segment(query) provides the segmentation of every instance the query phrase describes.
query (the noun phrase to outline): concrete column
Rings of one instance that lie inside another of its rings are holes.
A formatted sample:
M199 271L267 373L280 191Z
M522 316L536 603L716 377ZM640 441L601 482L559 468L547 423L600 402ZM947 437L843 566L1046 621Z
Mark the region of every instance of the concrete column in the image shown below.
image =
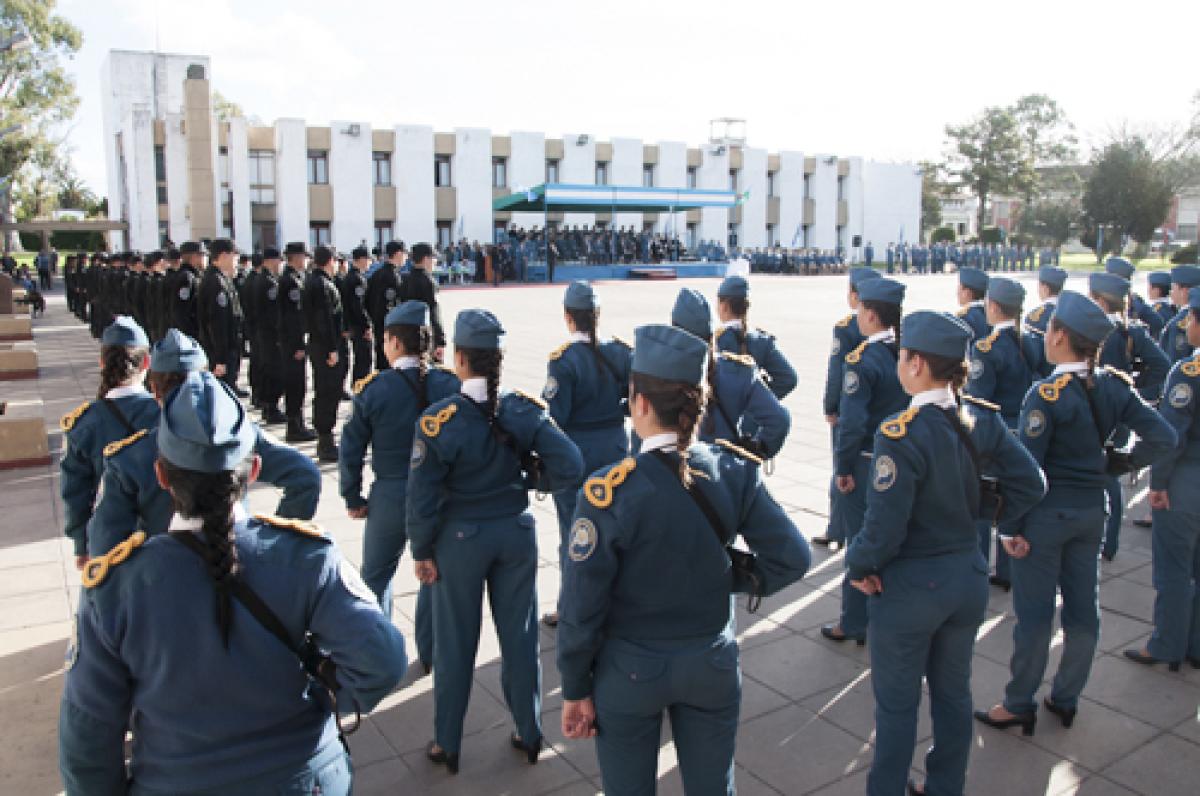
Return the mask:
M749 190L749 196L741 208L741 224L739 245L743 247L760 248L767 245L766 224L767 194L767 153L764 149L747 148L743 150L743 165L739 175L739 192Z
M484 241L492 239L491 139L491 131L485 128L455 128L455 153L452 159L453 178L456 191L457 213L450 238L455 241L464 237L471 241Z
M292 242L303 242L307 245L309 238L308 188L307 181L307 141L305 123L303 119L281 119L276 121L275 128L276 155L275 159L276 209L281 244Z
M329 157L329 178L332 191L333 215L331 230L332 242L336 250L347 251L365 241L368 248L372 245L374 232L373 152L371 128L369 124L346 121L332 121Z
M184 91L184 116L188 181L188 203L192 232L198 238L215 238L218 234L219 212L215 170L215 141L209 84L207 79L194 78L185 80Z
M703 189L727 190L729 186L729 153L727 147L707 144L701 149L702 161L697 173L697 187ZM714 241L728 249L728 227L729 211L722 207L701 209L700 220L698 231L698 241Z
M248 127L245 117L236 117L231 119L228 140L229 188L232 193L232 213L235 243L241 252L250 252L253 248L253 234L249 190Z
M641 139L621 138L613 138L612 143L613 158L609 168L609 181L611 185L623 187L636 187L642 185L643 160L643 145ZM642 213L619 212L614 215L613 224L618 228L631 227L638 233L642 229Z
M510 137L511 143L511 155L508 160L508 191L513 192L527 190L545 182L546 156L544 134L533 132L513 132ZM545 223L544 214L540 212L522 212L513 214L511 223L527 229L535 225L540 227Z
M395 148L393 156L393 179L397 192L396 236L410 245L420 241L433 241L436 237L436 209L434 183L434 140L432 127L406 125L395 127Z
M780 169L775 178L777 194L780 200L779 236L781 245L791 248L803 246L804 171L805 156L801 153L794 151L781 151L780 156Z

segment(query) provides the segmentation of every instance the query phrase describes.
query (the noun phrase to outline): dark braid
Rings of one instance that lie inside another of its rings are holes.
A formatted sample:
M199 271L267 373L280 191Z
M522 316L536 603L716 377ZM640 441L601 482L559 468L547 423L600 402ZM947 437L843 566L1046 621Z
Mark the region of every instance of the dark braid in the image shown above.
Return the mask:
M749 328L748 315L750 304L749 298L739 297L729 297L724 299L731 313L741 321L741 328L734 331L738 341L739 353L745 355L749 353L748 344L748 334Z
M170 392L183 383L187 374L183 372L163 372L149 371L147 381L156 400L163 403Z
M480 349L459 347L455 350L462 352L466 357L469 369L472 374L486 379L487 387L486 413L490 422L494 423L498 408L500 376L503 354L501 349Z
M432 335L429 327L406 324L397 324L385 328L384 333L393 337L402 345L407 355L416 356L418 360L418 385L422 395L426 395L426 382L429 365L429 359L432 348Z
M966 361L960 358L950 357L919 351L910 351L910 354L917 354L926 362L930 370L930 376L933 380L948 382L951 389L956 395L960 394L967 381L968 369Z
M224 646L228 649L230 627L232 618L232 585L240 571L235 535L234 508L244 495L248 486L250 465L247 460L231 470L214 473L197 472L176 466L160 457L173 500L176 513L185 518L202 519L201 534L206 546L205 562L216 592L216 617Z
M888 302L873 300L863 300L862 306L876 313L882 325L893 330L896 340L900 340L900 327L902 312L901 305Z
M691 485L691 475L688 466L688 451L694 439L697 424L704 412L706 397L702 387L682 382L666 380L645 374L634 372L632 376L633 395L643 395L648 401L660 424L674 429L678 435L676 446L680 459L678 475L682 484L686 487Z
M1095 388L1095 380L1094 373L1098 366L1100 349L1100 344L1093 341L1079 334L1068 327L1056 318L1052 318L1049 328L1055 331L1064 331L1067 336L1068 344L1074 354L1087 363L1088 368L1085 380L1088 390Z
M706 374L709 391L712 400L716 402L717 382L716 355L710 344ZM711 434L715 433L715 416L708 412L705 417L704 429L705 433ZM732 433L736 433L736 429L733 429Z
M571 319L575 327L576 331L589 334L588 346L592 354L597 373L602 377L604 373L604 367L600 360L597 335L599 311L594 309L582 309L566 308L565 312Z
M109 390L122 386L132 379L148 354L146 347L136 346L128 347L119 345L107 345L102 347L101 352L102 363L100 383L97 396L102 401Z

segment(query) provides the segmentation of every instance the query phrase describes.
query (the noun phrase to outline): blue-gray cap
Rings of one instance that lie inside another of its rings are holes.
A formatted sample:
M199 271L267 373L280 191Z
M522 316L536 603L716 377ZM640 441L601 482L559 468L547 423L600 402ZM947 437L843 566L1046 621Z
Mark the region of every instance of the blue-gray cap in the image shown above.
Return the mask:
M109 326L104 329L101 339L101 344L105 346L148 347L150 343L144 331L132 317L122 315L115 318Z
M879 278L882 276L879 271L871 267L852 267L849 271L849 276L851 287L857 291L858 287L865 281Z
M723 298L734 298L743 299L748 298L749 292L749 285L748 281L745 277L738 275L733 275L725 278L720 285L717 292L718 297Z
M861 300L866 301L876 301L901 305L905 295L905 285L897 281L886 277L881 277L877 279L870 279L860 284L857 291Z
M691 288L682 288L678 295L671 314L672 324L683 329L707 341L712 337L713 331L711 312L707 301L701 293Z
M205 352L196 340L173 328L168 330L162 339L155 343L151 350L151 361L150 370L157 373L173 373L205 370L209 364Z
M595 310L599 308L600 302L592 287L588 282L581 280L574 280L567 287L564 297L564 305L565 309L582 310Z
M1067 270L1053 266L1042 266L1039 270L1039 281L1044 283L1057 290L1061 290L1065 284L1068 277Z
M1113 273L1104 273L1094 272L1089 277L1089 292L1122 301L1128 294L1130 290L1130 282L1125 278Z
M401 303L390 310L385 317L384 327L399 325L426 326L430 325L430 313L428 305L424 302L419 300L409 300Z
M988 275L983 271L977 268L971 267L964 267L959 269L959 283L963 286L976 291L983 292L987 290L989 279Z
M459 312L455 321L453 341L456 347L479 349L497 349L501 347L505 332L496 316L489 311L481 309L468 309Z
M948 313L924 310L911 313L902 319L899 347L910 350L955 359L966 359L973 332L967 324Z
M1131 279L1136 269L1134 265L1128 260L1122 257L1117 257L1109 257L1105 263L1105 273L1115 275L1121 277L1127 280Z
M1171 283L1171 272L1161 271L1152 272L1147 275L1147 281L1148 285L1161 288L1162 289L1169 290Z
M189 372L182 384L168 395L162 409L157 440L160 455L174 466L198 472L213 473L232 470L252 452L257 440L256 428L230 386L208 372Z
M1200 310L1200 287L1195 288L1190 288L1188 295L1188 308L1192 310Z
M1052 318L1076 333L1096 344L1101 343L1114 328L1113 322L1109 319L1105 310L1090 298L1074 291L1064 291L1059 298Z
M654 324L638 327L635 331L635 344L631 370L635 372L671 381L700 385L704 380L709 349L706 341L684 330L671 326Z
M1195 287L1200 286L1200 266L1194 265L1178 265L1171 269L1171 279L1172 283L1187 287Z
M1018 308L1023 304L1026 293L1025 288L1019 283L1014 280L1003 277L991 277L989 281L986 296L1001 305Z

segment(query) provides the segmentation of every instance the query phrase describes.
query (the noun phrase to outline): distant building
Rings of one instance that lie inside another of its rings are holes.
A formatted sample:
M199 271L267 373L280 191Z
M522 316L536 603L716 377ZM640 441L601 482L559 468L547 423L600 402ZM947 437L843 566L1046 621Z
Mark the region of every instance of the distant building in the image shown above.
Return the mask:
M126 246L146 250L170 241L231 236L243 251L299 240L347 249L363 241L378 246L393 238L414 241L489 240L507 225L542 226L609 225L674 232L692 246L699 240L734 241L742 247L789 246L847 250L871 241L878 248L919 231L921 176L914 164L871 162L861 158L787 151L772 153L734 141L714 141L692 148L681 142L620 138L605 142L577 132L553 138L540 132L493 133L485 128L458 128L450 132L403 124L381 129L353 120L313 126L300 119L281 118L269 126L254 126L241 117L219 122L213 114L208 57L112 50L103 67L104 128L110 217L129 222ZM545 183L731 189L748 195L741 206L674 213L506 213L492 211L492 198Z

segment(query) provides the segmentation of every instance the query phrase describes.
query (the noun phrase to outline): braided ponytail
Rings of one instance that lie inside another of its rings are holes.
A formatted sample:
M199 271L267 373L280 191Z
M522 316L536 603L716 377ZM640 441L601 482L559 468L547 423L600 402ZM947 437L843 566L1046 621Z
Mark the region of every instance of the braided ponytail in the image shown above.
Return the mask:
M680 459L678 475L683 486L688 487L691 483L691 474L688 465L688 450L694 441L696 429L706 404L706 396L703 387L681 382L671 381L640 373L633 373L632 377L633 393L646 398L661 425L674 429L678 435L676 446Z
M470 372L475 376L486 378L487 396L485 407L489 421L494 423L498 409L501 365L503 358L503 352L499 349L488 349L458 348L466 357Z
M178 467L161 458L176 513L185 518L198 518L202 520L200 532L205 548L203 557L216 593L216 618L224 646L228 649L229 635L232 618L232 587L241 570L236 544L234 509L245 493L249 482L250 462L243 462L234 469L215 473L204 473Z
M750 304L749 298L732 297L721 299L726 302L730 311L740 322L740 328L734 331L738 341L739 353L743 355L749 354L748 341L748 334L749 326L748 315Z
M1086 386L1090 390L1095 388L1095 371L1099 366L1100 345L1072 330L1056 318L1051 318L1049 328L1055 331L1065 331L1068 344L1074 355L1078 357L1088 365L1087 373L1085 378Z
M429 327L406 324L397 324L385 328L385 334L394 337L404 349L406 355L418 357L418 385L422 397L426 395L426 384L432 347L432 335Z
M145 347L135 346L106 345L101 348L101 375L97 398L102 401L109 390L126 385L134 378L149 352Z
M600 352L598 346L597 332L599 310L591 309L582 309L566 308L565 311L571 319L576 331L589 334L588 347L592 354L597 371L601 377L604 373L604 368L600 360Z

